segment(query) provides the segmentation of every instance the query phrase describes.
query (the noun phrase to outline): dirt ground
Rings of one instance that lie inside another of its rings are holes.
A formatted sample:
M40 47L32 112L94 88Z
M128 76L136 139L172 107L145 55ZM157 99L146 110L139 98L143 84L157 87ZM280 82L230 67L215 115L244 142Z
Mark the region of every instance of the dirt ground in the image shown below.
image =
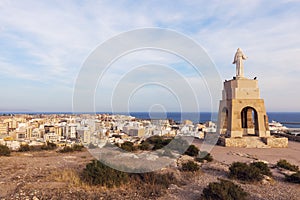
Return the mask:
M0 199L32 199L36 200L45 199L145 199L134 190L130 189L126 185L116 189L108 189L96 187L90 187L81 183L76 174L82 170L88 162L94 158L86 151L62 154L54 151L43 151L39 152L31 152L25 153L17 152L8 157L0 157ZM244 161L249 162L256 159L268 161L270 164L274 164L280 159L285 159L294 164L300 165L299 157L300 147L300 143L290 142L288 148L284 149L255 149L233 148L227 148L219 146L215 146L211 152L215 160L211 163L202 164L202 172L190 175L184 174L180 175L187 180L187 184L181 186L171 185L159 199L163 200L172 199L199 199L203 189L211 182L216 181L220 178L227 178L228 167L231 162L236 161ZM275 179L269 182L253 184L246 184L234 181L251 194L250 199L299 199L300 193L300 189L299 185L288 183L284 181L284 176L275 167L272 171ZM197 146L201 147L201 142L193 141ZM131 184L130 188L134 188Z
M225 147L216 145L212 149L211 153L216 160L223 163L230 164L235 161L239 161L248 162L255 158L266 161L275 165L277 161L281 159L285 159L291 163L300 166L300 142L289 141L288 148L243 148ZM194 144L201 149L202 141L198 140L194 140Z

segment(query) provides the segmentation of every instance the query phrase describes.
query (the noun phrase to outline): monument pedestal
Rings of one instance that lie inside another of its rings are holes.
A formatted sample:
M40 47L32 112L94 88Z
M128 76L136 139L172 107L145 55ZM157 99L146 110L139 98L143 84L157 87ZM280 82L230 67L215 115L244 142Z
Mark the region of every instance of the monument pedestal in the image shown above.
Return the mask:
M222 95L222 99L220 102L219 112L218 127L218 132L221 134L225 134L225 136L233 138L247 136L269 137L270 135L268 120L264 103L264 100L260 98L260 94L257 80L250 79L244 78L235 78L231 80L224 82L224 89Z
M249 79L244 77L244 68L242 60L247 58L239 47L235 55L233 64L236 64L236 76L231 80L224 82L224 88L222 92L222 100L220 100L217 133L221 135L219 142L220 143L225 146L238 147L254 147L258 148L275 147L287 147L288 142L286 138L279 138L271 137L270 134L268 120L264 103L264 100L260 98L260 92L258 86L258 81L256 79Z

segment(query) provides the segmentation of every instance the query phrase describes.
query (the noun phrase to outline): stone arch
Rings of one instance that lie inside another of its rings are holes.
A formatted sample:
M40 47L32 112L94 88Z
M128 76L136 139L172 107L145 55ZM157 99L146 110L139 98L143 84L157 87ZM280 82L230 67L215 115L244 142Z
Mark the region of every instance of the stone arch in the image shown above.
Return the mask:
M250 106L245 106L241 111L241 127L243 131L243 135L254 135L258 136L259 134L259 125L258 114L255 108L254 108Z

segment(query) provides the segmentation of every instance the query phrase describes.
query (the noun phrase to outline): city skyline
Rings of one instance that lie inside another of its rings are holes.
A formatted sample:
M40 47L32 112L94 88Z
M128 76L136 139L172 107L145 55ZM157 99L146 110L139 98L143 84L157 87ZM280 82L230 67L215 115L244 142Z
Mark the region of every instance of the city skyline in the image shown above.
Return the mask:
M300 59L300 42L299 13L300 3L296 1L275 2L271 1L248 1L204 2L180 1L173 3L167 1L161 2L157 1L136 3L132 1L111 2L107 1L94 2L90 1L81 2L73 1L46 1L42 2L30 1L0 1L0 35L1 101L0 112L20 111L35 112L63 112L72 111L72 100L74 84L82 65L91 52L100 44L120 33L140 28L151 27L165 28L179 32L194 40L205 49L208 55L214 63L222 81L230 79L235 75L235 67L232 63L234 54L237 48L241 47L249 58L245 62L245 76L249 78L258 77L262 97L265 101L267 112L283 112L300 111L299 101L300 97L297 87L300 83L298 76ZM110 71L106 74L104 88L95 92L96 106L96 111L102 112L110 111L110 102L108 97L112 95L114 83L131 70L138 66L151 63L169 66L184 77L195 91L199 102L199 111L210 111L209 95L202 78L198 76L192 68L178 56L165 52L150 50L145 50L132 53L121 58L111 66ZM163 111L180 111L175 99L166 93L163 88L155 87L146 87L135 93L129 103L130 111ZM151 73L160 78L164 78L166 74L155 72L146 72L145 77ZM130 84L136 80L126 80L125 84ZM159 107L168 104L163 108Z

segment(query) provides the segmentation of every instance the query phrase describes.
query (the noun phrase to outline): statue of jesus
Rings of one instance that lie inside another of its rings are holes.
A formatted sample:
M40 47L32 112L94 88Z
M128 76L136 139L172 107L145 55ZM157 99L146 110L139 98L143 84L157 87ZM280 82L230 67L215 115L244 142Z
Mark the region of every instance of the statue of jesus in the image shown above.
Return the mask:
M240 48L238 48L236 54L235 53L233 64L236 64L236 77L244 77L244 69L243 60L246 60L248 57L244 54Z

